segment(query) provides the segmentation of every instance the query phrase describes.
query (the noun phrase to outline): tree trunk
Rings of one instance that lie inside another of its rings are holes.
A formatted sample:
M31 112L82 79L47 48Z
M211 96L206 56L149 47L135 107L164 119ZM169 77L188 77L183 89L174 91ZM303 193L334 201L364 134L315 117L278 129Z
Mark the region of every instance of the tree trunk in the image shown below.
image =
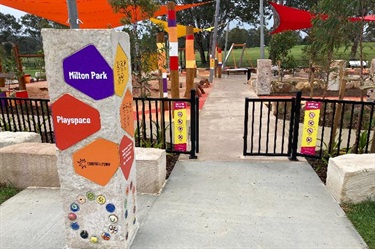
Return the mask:
M205 56L203 43L203 39L202 34L196 34L196 38L195 45L197 45L200 57L201 63L203 65L205 65L207 62Z
M356 57L359 43L360 37L356 36L354 40L353 39L353 43L351 49L350 55L350 59L355 59Z

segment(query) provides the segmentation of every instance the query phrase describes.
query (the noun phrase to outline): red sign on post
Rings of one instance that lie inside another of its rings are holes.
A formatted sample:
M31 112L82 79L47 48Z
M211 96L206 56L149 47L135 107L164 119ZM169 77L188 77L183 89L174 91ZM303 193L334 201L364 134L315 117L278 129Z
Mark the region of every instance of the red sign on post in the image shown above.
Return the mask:
M126 136L125 135L121 141L119 149L120 157L120 166L126 180L128 180L132 167L134 159L134 150L133 141Z
M92 107L68 94L65 94L55 102L52 106L53 120L54 130L56 141L56 145L60 150L64 150L100 130L101 125L100 122L100 115L98 111Z

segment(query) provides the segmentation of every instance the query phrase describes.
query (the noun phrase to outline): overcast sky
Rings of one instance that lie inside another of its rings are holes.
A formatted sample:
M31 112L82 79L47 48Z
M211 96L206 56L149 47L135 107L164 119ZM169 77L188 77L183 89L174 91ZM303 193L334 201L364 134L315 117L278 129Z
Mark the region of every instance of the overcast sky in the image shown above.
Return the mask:
M27 13L11 8L7 7L3 5L0 5L0 12L4 13L5 14L10 14L16 17L17 19L26 14L27 14Z

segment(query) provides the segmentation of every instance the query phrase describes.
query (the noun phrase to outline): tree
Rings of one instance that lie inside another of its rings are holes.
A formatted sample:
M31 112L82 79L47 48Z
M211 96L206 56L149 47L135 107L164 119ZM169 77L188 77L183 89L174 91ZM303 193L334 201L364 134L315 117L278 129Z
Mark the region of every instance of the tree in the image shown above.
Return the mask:
M283 63L284 61L284 63L288 60L293 60L293 58L289 57L288 56L288 55L293 47L297 44L299 36L297 32L289 31L273 35L270 42L269 47L269 51L270 59L272 60L273 64L277 64L279 68L279 75L282 76L280 72L281 67Z
M0 43L5 42L15 42L17 41L17 37L20 33L21 29L22 26L18 23L16 18L10 14L6 14L0 13Z
M228 35L228 39L227 43L229 46L233 43L238 44L248 43L247 42L249 35L248 31L247 30L237 27L229 31ZM221 39L220 43L219 44L220 47L224 47L225 45L225 40ZM226 33L225 31L224 35L225 37L225 33Z
M41 31L41 29L45 28L64 29L68 28L68 26L65 26L48 20L34 15L28 14L26 14L20 18L20 21L23 27L23 32L21 32L25 35L33 38L39 42L42 42Z

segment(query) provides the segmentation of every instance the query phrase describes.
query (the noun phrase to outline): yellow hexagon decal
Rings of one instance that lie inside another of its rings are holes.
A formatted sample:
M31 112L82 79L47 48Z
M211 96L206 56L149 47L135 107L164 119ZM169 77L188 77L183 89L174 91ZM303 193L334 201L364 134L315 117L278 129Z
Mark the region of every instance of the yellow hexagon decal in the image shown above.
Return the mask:
M118 44L117 46L115 59L114 66L114 82L115 94L121 97L122 97L123 94L128 82L129 78L129 61L127 56L121 46Z

